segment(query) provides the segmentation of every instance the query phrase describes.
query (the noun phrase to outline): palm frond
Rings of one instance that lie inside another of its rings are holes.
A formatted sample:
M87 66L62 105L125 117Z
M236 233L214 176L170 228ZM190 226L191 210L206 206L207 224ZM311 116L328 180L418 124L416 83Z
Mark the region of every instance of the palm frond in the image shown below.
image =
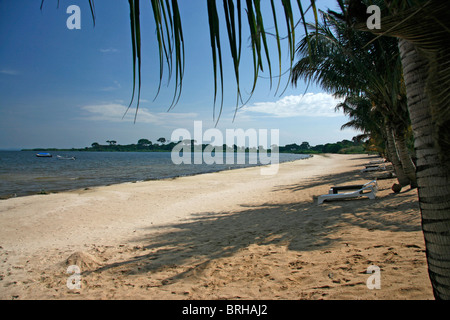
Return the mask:
M140 19L139 0L129 0L130 14L130 24L132 45L133 61L133 84L132 97L129 105L123 116L124 117L127 113L131 106L134 100L135 93L136 87L136 73L138 78L138 96L135 117L136 122L137 113L139 108L141 85L141 50L140 23Z
M226 24L230 48L230 52L232 57L235 75L236 84L237 88L237 95L236 102L235 115L236 115L238 107L240 100L242 103L242 97L240 89L240 74L239 67L241 54L242 36L242 32L241 1L239 0L237 2L237 8L238 32L236 35L236 25L235 10L234 5L232 0L223 0L224 6Z
M210 37L212 53L213 62L214 80L214 109L213 118L215 118L215 105L217 97L217 88L218 90L217 81L217 68L219 68L220 82L222 95L221 96L221 102L219 114L218 118L220 118L223 106L223 76L222 57L222 53L220 41L220 36L219 21L217 9L215 0L207 0L208 14L209 25L210 31Z
M450 150L450 74L448 70L448 61L450 61L450 49L448 45L448 40L450 36L450 14L448 1L432 0L414 0L406 1L394 0L386 10L382 12L381 29L368 30L364 20L355 17L354 27L363 31L369 31L379 36L384 35L394 37L405 40L414 45L428 64L428 69L424 85L429 100L429 107L434 125L433 139L440 150ZM442 152L446 157L442 162L449 163L450 157L447 152Z
M264 71L266 64L270 82L270 88L272 88L272 59L268 42L267 21L271 20L263 16L262 0L245 0L245 10L239 0L223 0L223 9L230 53L233 63L235 81L237 86L235 116L238 109L238 103L245 105L253 95L259 78L259 73ZM167 80L169 84L175 72L175 81L173 98L168 110L172 109L178 102L182 92L185 64L184 39L178 0L150 0L156 32L157 44L159 55L159 83L155 98L159 95L166 65L168 70ZM295 58L296 44L296 27L301 23L306 30L305 14L311 8L317 23L318 17L315 0L310 0L310 5L305 9L300 0L296 1L298 12L301 20L295 21L296 12L292 6L290 0L280 0L281 9L271 0L271 16L275 31L275 36L278 58L278 67L279 73L276 94L280 87L282 73L282 58L281 41L286 39L289 55L289 70L285 91L290 83L291 73ZM207 5L214 79L214 99L213 118L218 121L222 112L224 92L223 47L220 35L220 28L219 13L216 0L206 0ZM137 100L135 122L139 106L142 80L141 67L142 62L141 41L140 0L128 0L130 11L130 21L133 79L132 96L125 115L133 104L137 92ZM241 92L240 70L243 26L242 15L244 10L247 17L247 23L250 36L250 46L253 59L253 82L248 99L244 101ZM284 14L286 37L281 37L277 15L279 10ZM94 0L88 0L94 24L95 26L95 9ZM217 117L215 110L219 92L219 87L221 96L219 113ZM41 0L41 11L45 1Z

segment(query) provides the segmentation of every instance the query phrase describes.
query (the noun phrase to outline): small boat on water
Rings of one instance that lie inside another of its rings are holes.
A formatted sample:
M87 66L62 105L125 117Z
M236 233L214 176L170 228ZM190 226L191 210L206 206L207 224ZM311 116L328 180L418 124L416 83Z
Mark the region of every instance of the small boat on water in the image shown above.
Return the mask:
M76 160L76 159L75 157L71 157L65 156L66 157L58 155L57 154L57 159L62 160Z
M53 156L49 153L38 153L37 152L36 157L51 157Z

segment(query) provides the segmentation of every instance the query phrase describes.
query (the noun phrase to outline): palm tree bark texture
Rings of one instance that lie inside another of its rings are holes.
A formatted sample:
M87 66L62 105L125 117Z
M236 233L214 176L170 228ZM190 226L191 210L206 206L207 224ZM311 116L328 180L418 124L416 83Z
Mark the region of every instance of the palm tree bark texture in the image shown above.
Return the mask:
M442 162L444 157L440 157L439 148L435 146L435 142L433 137L434 125L429 106L429 100L425 91L425 86L429 65L426 59L422 58L413 44L406 40L400 40L400 47L404 69L404 74L407 90L408 104L415 140L415 148L417 156L417 165L416 172L418 187L418 193L422 218L422 225L426 246L429 274L433 284L434 293L437 298L450 299L450 174L447 164Z
M450 300L450 139L450 75L448 68L450 57L450 48L447 43L450 36L450 2L446 1L430 0L428 1L417 1L405 10L394 12L392 6L387 16L382 17L380 30L365 30L365 22L359 20L356 25L358 29L398 38L403 70L403 75L406 86L408 107L414 138L414 146L417 159L416 172L419 200L429 273L435 298Z

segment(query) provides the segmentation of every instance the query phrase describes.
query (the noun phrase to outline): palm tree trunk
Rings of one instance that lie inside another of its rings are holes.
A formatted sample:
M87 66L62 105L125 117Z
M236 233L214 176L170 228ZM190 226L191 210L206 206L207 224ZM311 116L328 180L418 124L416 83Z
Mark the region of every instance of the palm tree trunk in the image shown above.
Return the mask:
M417 159L417 165L416 172L420 207L422 218L422 227L425 241L429 275L433 288L435 299L450 299L450 170L441 160L445 157L440 157L440 152L448 152L448 150L442 150L437 146L433 137L434 124L431 113L430 103L431 97L425 93L425 84L427 80L428 61L422 57L414 45L403 39L399 39L399 45L404 73L404 77L407 91L408 107L415 139L415 147Z
M388 143L385 138L384 142L385 146L382 153L382 157L386 159L387 162L391 162L392 164L391 158L390 149L389 151Z
M405 137L403 132L394 131L394 137L396 146L398 153L399 159L402 165L403 171L410 181L411 188L417 188L416 169L415 164L414 164L410 155L406 144Z
M387 148L389 151L390 160L392 164L399 183L402 187L410 184L410 181L406 174L405 174L403 169L402 164L397 153L393 132L388 124L386 124L385 127L386 134L387 138L386 145L387 143Z

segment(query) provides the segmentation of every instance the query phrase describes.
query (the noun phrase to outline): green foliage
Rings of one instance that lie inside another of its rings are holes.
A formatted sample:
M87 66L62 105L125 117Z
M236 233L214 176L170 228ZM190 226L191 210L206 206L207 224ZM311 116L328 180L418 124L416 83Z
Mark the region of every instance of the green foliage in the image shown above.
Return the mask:
M101 145L96 142L92 143L91 147L87 147L78 149L74 148L68 149L44 148L28 149L24 149L21 151L85 151L108 152L171 152L172 150L177 144L181 143L185 146L189 146L193 148L197 141L193 140L188 140L175 142L171 142L166 144L153 144L149 139L140 139L137 144L122 145L116 144ZM308 142L303 142L299 145L295 143L283 146L279 146L279 153L309 154L332 153L343 153L347 154L352 153L366 153L365 143L355 139L354 141L344 140L334 143L329 143L322 145L311 146ZM261 145L259 148L253 147L252 148L236 146L237 145L229 146L225 144L221 147L223 152L231 151L238 152L256 152L265 150ZM208 145L203 143L202 150L204 150Z
M113 141L114 143L108 140L109 145L101 145L97 143L93 143L90 148L80 149L77 151L98 151L121 152L170 152L177 143L174 142L164 145L153 144L150 140L146 139L139 139L137 144L132 144L124 145L116 144L116 141ZM166 142L166 138L159 138L158 141Z
M356 141L343 140L335 143L328 143L324 145L320 144L315 146L310 146L308 142L304 142L300 145L295 144L289 144L285 146L279 146L279 152L282 153L313 154L328 153L356 154L355 153L367 153L364 143L360 141L354 140Z
M379 37L370 33L356 30L349 26L343 17L346 8L344 4L342 13L337 13L330 10L322 13L320 23L308 26L311 31L308 37L303 38L298 45L297 51L299 58L293 69L292 83L296 84L299 79L318 84L325 90L337 96L346 98L343 102L336 106L336 110L341 110L349 117L349 121L342 126L342 128L352 127L362 131L364 135L373 138L372 143L377 143L377 147L381 148L383 143L386 124L395 129L399 135L404 135L410 124L406 103L406 93L404 83L402 79L402 71L397 39L392 37ZM337 152L337 146L330 146L323 152Z

